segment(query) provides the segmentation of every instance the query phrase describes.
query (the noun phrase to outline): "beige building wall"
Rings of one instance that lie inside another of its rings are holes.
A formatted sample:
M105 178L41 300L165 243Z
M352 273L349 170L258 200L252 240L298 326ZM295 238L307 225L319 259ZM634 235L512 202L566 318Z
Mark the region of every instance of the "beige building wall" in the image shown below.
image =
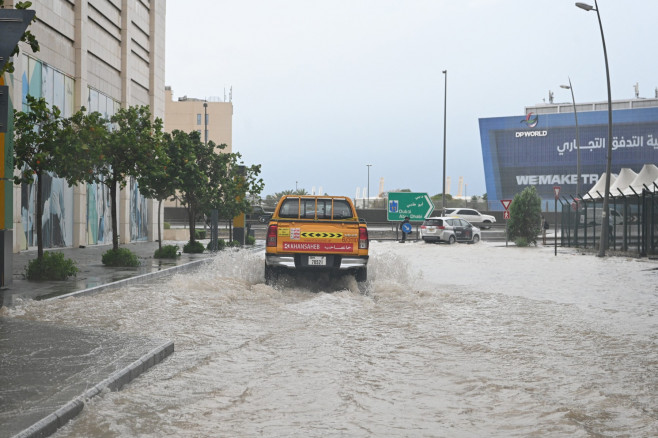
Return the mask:
M73 84L73 113L82 106L94 110L92 96L101 96L103 101L107 101L107 115L113 114L118 108L136 105L148 105L154 117L165 118L164 80L166 0L38 0L31 3L38 19L29 28L40 43L40 51L33 54L28 45L21 43L21 55L14 58L16 70L13 75L12 100L19 111L22 98L23 78L30 62L39 61L71 79ZM87 190L85 186L74 188L73 217L73 247L88 244L87 203ZM120 242L127 243L130 239L129 225L130 202L129 193L122 193L118 202ZM14 252L22 249L20 245L24 237L16 235L24 229L21 220L21 188L15 185L14 194ZM156 202L148 201L148 240L157 239Z
M204 120L204 109L207 116L207 122L208 140L218 144L226 144L225 152L232 152L232 125L233 107L232 102L225 102L207 101L203 99L183 97L174 100L172 87L166 86L165 91L165 109L164 128L166 132L172 132L177 129L186 132L198 131L201 135L201 141L205 140L204 131L206 127ZM207 107L203 108L206 102Z
M233 107L232 102L207 101L203 99L183 97L174 100L172 88L168 85L165 89L165 107L164 130L171 133L175 130L186 132L198 131L201 136L201 140L205 141L205 132L207 128L207 140L212 141L218 145L225 144L226 148L221 151L226 152L232 152L232 125ZM163 203L166 207L175 207L180 206L177 200L169 200ZM207 125L204 121L204 117L207 113Z

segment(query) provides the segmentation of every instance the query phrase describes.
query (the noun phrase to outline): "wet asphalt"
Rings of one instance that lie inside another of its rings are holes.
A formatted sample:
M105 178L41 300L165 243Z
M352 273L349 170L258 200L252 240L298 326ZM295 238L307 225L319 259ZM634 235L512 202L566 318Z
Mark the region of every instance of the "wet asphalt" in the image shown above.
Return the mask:
M7 309L17 306L26 300L42 300L57 299L75 294L88 294L139 282L145 282L157 277L197 268L211 258L212 254L183 254L175 260L154 260L153 255L158 246L157 242L141 242L121 245L137 254L142 265L137 268L110 268L101 264L102 255L111 245L56 249L76 262L79 271L76 277L65 281L50 281L38 282L25 280L23 274L28 262L36 257L36 251L26 251L13 255L13 274L11 284L0 290L0 437L41 437L50 435L81 411L85 402L105 389L117 390L174 352L174 344L169 340L140 337L52 324L7 316ZM176 243L182 248L182 242L163 242Z

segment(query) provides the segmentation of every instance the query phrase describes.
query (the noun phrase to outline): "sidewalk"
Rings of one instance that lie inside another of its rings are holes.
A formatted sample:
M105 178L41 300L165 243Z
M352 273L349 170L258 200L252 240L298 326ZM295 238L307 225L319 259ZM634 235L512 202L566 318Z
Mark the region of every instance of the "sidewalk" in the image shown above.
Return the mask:
M83 409L85 400L93 397L106 388L117 390L174 352L174 345L172 341L96 331L0 316L0 438L49 436ZM36 251L27 251L13 255L13 281L10 286L0 291L0 306L14 306L27 299L52 299L77 292L92 293L110 287L116 287L185 269L192 269L212 257L212 254L183 254L175 260L157 260L152 257L158 245L156 241L121 245L137 254L142 264L137 268L106 268L101 261L102 255L112 245L57 249L76 262L79 272L75 278L64 281L40 282L27 281L22 277L27 263L36 257ZM182 242L163 242L163 244L177 244L182 248Z
M79 270L77 276L64 281L47 281L41 282L25 280L23 275L28 262L36 258L36 250L25 251L13 255L13 271L12 284L5 289L0 290L0 306L14 306L19 299L45 299L109 284L115 282L165 270L172 267L186 265L190 263L198 264L202 260L207 259L211 254L182 254L176 259L154 259L153 255L158 246L158 242L138 242L119 245L128 249L137 255L142 265L136 268L115 268L103 266L102 261L102 254L113 247L109 245L91 246L81 248L64 248L52 250L64 253L66 257L74 260ZM182 247L185 242L164 241L162 245L171 244L177 244L182 252Z

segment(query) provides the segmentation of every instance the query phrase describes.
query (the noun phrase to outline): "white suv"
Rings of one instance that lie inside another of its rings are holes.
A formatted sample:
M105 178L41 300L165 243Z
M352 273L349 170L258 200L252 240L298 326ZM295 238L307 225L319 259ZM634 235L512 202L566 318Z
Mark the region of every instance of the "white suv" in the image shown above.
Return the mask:
M468 208L445 208L444 216L454 217L458 217L466 220L469 222L477 224L481 224L483 229L487 229L491 227L491 224L495 223L496 221L495 217L490 215L482 214L476 210Z
M458 242L478 243L481 239L481 234L480 229L474 226L465 220L459 218L447 217L430 217L425 220L420 228L420 234L423 241L427 243L432 242L438 243L443 241L451 244Z

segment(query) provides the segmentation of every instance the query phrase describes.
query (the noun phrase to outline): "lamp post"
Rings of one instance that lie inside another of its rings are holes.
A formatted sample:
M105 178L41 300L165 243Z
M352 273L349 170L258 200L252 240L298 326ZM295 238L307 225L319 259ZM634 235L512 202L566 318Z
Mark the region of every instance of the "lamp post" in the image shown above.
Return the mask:
M370 182L369 178L370 168L372 165L373 164L367 164L368 172L368 178L367 183L368 181L367 188L367 207L365 208L369 208L369 188Z
M576 132L576 136L577 162L577 176L576 195L580 197L581 185L581 163L580 146L579 129L576 105L573 88L572 84L569 77L569 85L560 85L561 88L570 90L571 92L574 112Z
M207 145L208 138L207 123L207 102L204 102L203 106L204 108L204 145L208 146Z
M446 206L446 195L445 191L446 187L446 131L447 109L447 70L443 70L442 72L445 76L444 93L444 124L443 147L443 178L442 201L442 215L445 210Z
M599 252L598 257L604 257L606 248L608 244L608 240L610 224L608 219L609 203L609 195L611 174L612 156L612 102L611 95L610 76L607 53L603 29L598 5L596 0L594 0L595 6L580 2L575 3L577 7L587 11L595 10L596 11L599 24L602 42L606 72L608 100L608 128L607 151L606 177L602 216L602 227Z

